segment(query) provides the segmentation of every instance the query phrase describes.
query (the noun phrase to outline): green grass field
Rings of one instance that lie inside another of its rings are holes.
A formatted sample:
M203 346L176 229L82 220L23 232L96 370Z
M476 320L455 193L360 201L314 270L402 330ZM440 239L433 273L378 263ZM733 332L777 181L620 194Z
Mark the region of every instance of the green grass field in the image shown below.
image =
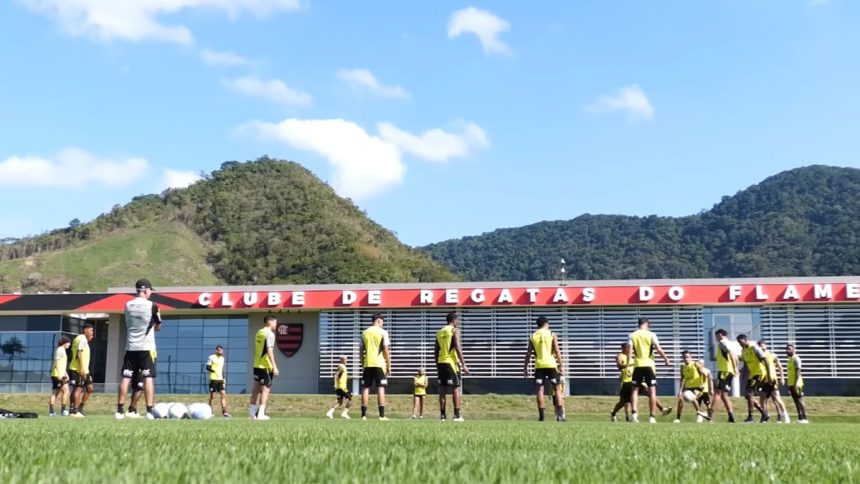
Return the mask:
M425 421L408 420L408 399L398 395L389 403L391 422L322 419L329 398L317 396L272 396L272 421L248 421L244 396L234 397L233 420L185 421L112 420L111 395L95 395L88 419L48 418L0 421L0 482L368 482L619 482L860 482L859 399L810 399L811 425L727 425L723 413L716 424L694 424L690 416L680 425L671 424L672 417L664 417L658 425L610 423L603 412L612 400L604 397L572 398L568 406L569 423L524 421L535 416L528 397L473 396L466 399L464 424L442 423L435 420L437 404L429 399ZM44 397L0 395L0 407L42 405ZM503 420L506 405L513 420ZM828 414L815 415L813 408Z

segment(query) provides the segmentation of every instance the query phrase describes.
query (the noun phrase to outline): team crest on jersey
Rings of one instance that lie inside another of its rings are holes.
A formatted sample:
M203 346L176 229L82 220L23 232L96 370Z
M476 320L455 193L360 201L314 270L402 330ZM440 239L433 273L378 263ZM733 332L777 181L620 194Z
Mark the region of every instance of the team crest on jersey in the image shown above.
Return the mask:
M302 344L303 338L303 324L291 324L279 323L276 329L276 341L278 347L286 357L293 357L299 350Z

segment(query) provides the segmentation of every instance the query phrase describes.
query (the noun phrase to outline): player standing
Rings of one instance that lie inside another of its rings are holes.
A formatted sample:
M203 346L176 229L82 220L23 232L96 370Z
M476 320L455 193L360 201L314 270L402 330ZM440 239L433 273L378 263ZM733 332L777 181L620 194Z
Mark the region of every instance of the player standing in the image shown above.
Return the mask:
M347 356L340 356L338 365L334 379L334 387L336 395L336 403L327 411L326 416L331 419L335 411L345 403L345 407L341 414L341 418L350 419L348 412L351 404L352 394L348 387L348 381Z
M69 396L67 363L68 363L67 351L70 346L70 339L63 335L59 340L54 356L51 373L52 389L49 406L49 416L56 416L55 409L56 398L60 395L61 407L61 416L68 416L69 414L66 408L68 402Z
M560 384L560 379L563 375L563 362L556 335L550 330L549 321L545 316L541 316L537 318L537 329L530 337L524 362L524 375L528 378L528 369L533 353L535 357L534 368L537 406L539 414L539 421L545 421L545 409L544 386L547 381L553 388L556 420L562 422L566 420L564 406L564 396Z
M677 414L674 423L680 423L685 400L684 398L685 392L689 391L696 395L696 399L691 404L697 414L697 423L701 423L704 418L699 406L699 397L706 393L707 378L698 363L692 359L692 355L690 351L685 350L682 352L683 362L681 365L679 387Z
M714 395L709 408L709 419L712 420L717 401L722 401L728 414L728 423L735 423L732 404L730 398L732 384L739 365L737 357L731 349L726 330L722 329L716 329L714 338L717 342L716 358L718 375Z
M148 419L154 419L152 412L154 404L154 384L153 379L156 375L156 351L155 332L160 331L162 322L158 306L150 300L153 290L152 283L146 279L140 279L135 283L136 297L126 303L125 312L125 319L127 335L127 341L122 370L122 379L119 386L117 405L116 420L125 418L124 403L132 379L138 371L144 383L144 394Z
M808 424L805 404L803 400L803 388L802 365L801 357L797 354L795 344L788 344L786 347L786 353L788 357L788 386L789 392L796 406L798 417L798 422L802 424Z
M220 395L220 402L223 418L230 418L231 416L228 411L227 406L227 394L226 387L227 383L224 377L225 365L224 349L222 345L215 346L215 353L209 356L207 360L206 369L208 371L209 383L209 406L212 407L213 400L216 393Z
M742 348L742 358L747 376L747 384L745 390L745 396L748 408L748 415L744 423L750 423L754 422L752 412L754 408L759 411L763 422L767 421L770 417L766 417L767 409L762 407L754 398L759 391L763 379L767 372L764 352L754 344L750 343L746 335L740 334L736 339Z
M263 320L263 327L255 335L255 357L253 371L253 378L249 409L249 417L253 420L271 420L265 413L274 377L280 376L274 355L275 335L274 331L277 326L277 319L271 315L266 315Z
M630 398L631 398L633 384L632 380L633 364L632 359L628 357L629 344L624 342L621 346L621 351L616 356L615 362L620 374L619 399L611 413L611 421L616 423L617 419L616 414L623 407L625 414L625 420L629 421Z
M383 328L384 320L381 314L376 313L371 316L372 324L362 333L361 344L362 366L362 397L361 408L362 420L366 420L367 409L369 401L370 388L375 385L377 389L377 400L380 420L385 421L389 420L385 415L385 399L387 383L387 375L391 370L390 338L388 332Z
M768 408L767 398L773 399L778 415L778 423L790 423L790 418L787 413L787 410L780 394L779 388L784 382L784 373L781 363L776 355L772 352L768 351L765 340L758 340L757 345L764 353L767 372L761 384L760 406L764 409L766 418L761 421L766 422L770 419L767 414Z
M86 323L83 327L83 334L76 336L72 343L72 350L71 361L69 365L70 383L72 389L70 411L70 417L81 418L86 416L83 411L84 407L94 390L92 378L89 368L90 362L90 351L89 342L92 341L94 334L94 325L90 323Z
M423 419L424 402L428 383L426 374L424 368L418 369L416 374L413 378L413 408L412 419Z
M437 331L434 353L437 364L437 372L439 388L440 420L447 420L447 390L451 389L454 408L454 416L453 421L458 422L464 421L460 414L462 395L460 367L466 375L470 372L466 366L462 350L461 337L458 327L459 320L456 314L452 312L446 315L446 325Z
M647 389L649 401L649 423L656 423L655 413L657 408L656 393L656 363L653 356L655 351L660 355L667 366L671 364L669 359L663 350L656 335L650 331L650 320L641 317L638 321L638 329L629 335L628 358L635 357L632 377L634 386L631 395L631 422L638 423L638 397L640 386Z

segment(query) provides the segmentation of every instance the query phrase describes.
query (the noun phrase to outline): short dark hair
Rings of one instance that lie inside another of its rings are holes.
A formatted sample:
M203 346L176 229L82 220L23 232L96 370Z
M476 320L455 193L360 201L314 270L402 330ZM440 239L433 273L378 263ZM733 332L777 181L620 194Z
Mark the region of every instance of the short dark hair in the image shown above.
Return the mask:
M449 323L450 323L458 319L458 315L454 312L449 312L446 316L446 322Z
M277 318L273 315L269 314L265 316L263 320L264 323L268 323L269 321L273 321L273 320L277 322Z
M217 350L218 349L222 349L222 350L224 349L223 346L220 345L216 345L215 349Z
M724 329L717 329L715 332L716 335L721 336L727 336L728 332Z
M548 318L544 316L539 316L536 321L537 327L542 327L548 324L549 322Z
M58 347L70 343L70 339L68 337L64 336L61 336L59 340L57 345Z
M640 327L645 324L650 324L650 320L646 318L639 318L638 321L638 327Z
M384 322L384 319L381 313L373 313L371 316L371 322L374 323L378 319L382 319Z
M787 342L786 347L791 347L796 348L795 344L793 343L788 343Z
M736 338L738 340L746 340L748 339L747 335L743 334L739 334Z
M757 346L758 345L766 344L766 341L763 339L761 339L756 342Z
M95 327L95 325L91 323L88 322L83 325L83 330L90 329L90 328L94 329Z
M682 356L684 355L688 355L688 354L692 355L692 354L689 350L685 350L683 351L682 352Z
M620 344L621 349L625 349L623 348L629 345L629 343L627 342L623 342L622 344L621 342L621 346Z

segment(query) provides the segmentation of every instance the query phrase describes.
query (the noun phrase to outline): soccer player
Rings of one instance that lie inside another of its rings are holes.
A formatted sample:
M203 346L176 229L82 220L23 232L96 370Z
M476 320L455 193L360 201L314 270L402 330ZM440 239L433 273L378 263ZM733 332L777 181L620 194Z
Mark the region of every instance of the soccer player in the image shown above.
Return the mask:
M739 365L737 356L732 351L726 330L722 329L716 329L714 337L717 343L716 357L718 374L713 396L710 404L709 413L709 420L712 420L717 401L722 401L728 414L728 423L735 423L732 404L730 399L731 393L731 387Z
M628 358L635 357L632 377L634 386L631 395L631 422L639 422L637 413L638 407L638 397L640 386L647 389L647 395L649 399L649 423L656 423L655 413L657 409L656 388L657 383L656 374L656 363L653 356L655 351L660 355L667 366L671 364L670 360L660 345L656 334L650 331L650 320L641 317L638 321L638 329L629 335Z
M524 375L528 378L528 369L533 353L535 357L534 368L537 406L539 414L539 421L545 421L544 385L548 382L553 388L556 420L562 422L566 420L564 406L564 396L559 385L560 379L563 375L563 363L557 337L550 329L548 320L545 316L537 317L537 330L530 336L524 362Z
M380 420L385 421L389 420L385 415L385 399L387 383L387 375L391 370L390 338L388 332L383 328L384 320L381 314L376 313L371 316L372 324L362 333L361 342L361 353L363 370L361 379L362 385L362 393L361 410L362 420L366 420L367 409L369 401L370 388L375 385L377 389L377 400Z
M699 406L699 396L706 394L706 376L702 371L703 367L699 366L697 362L693 360L692 355L690 351L685 350L682 352L683 362L681 365L677 413L674 423L680 423L683 409L685 403L684 396L685 392L690 391L698 397L691 403L697 415L697 423L703 423L704 417Z
M778 415L778 423L790 423L790 418L779 391L780 386L784 383L784 373L781 363L776 355L772 352L768 351L765 340L759 340L756 344L764 353L767 371L761 384L760 406L763 408L766 418L762 420L763 423L769 421L767 398L773 399Z
M55 409L55 403L58 396L60 397L61 407L61 416L68 416L67 405L69 397L67 362L67 351L70 346L70 342L69 338L62 336L59 340L54 355L51 373L52 389L49 406L49 416L56 416Z
M705 419L710 419L707 410L710 405L712 395L714 395L714 381L710 370L705 365L705 359L700 359L695 363L704 380L704 387L702 392L698 397L697 401L700 405L700 409L704 409L698 414Z
M788 386L789 392L796 406L798 417L798 422L802 424L808 424L805 404L803 400L803 388L802 365L801 357L797 354L795 344L788 344L786 347L786 354L788 357Z
M625 413L625 420L629 421L630 398L632 393L633 382L632 381L633 363L632 359L628 357L629 344L624 342L621 346L621 351L616 356L615 362L620 374L619 400L616 404L611 413L611 421L616 423L617 419L616 415L619 410L623 408Z
M153 290L152 283L146 279L140 279L135 283L136 297L126 303L125 312L125 318L127 337L126 349L122 369L122 379L119 386L115 419L125 419L124 403L132 379L138 371L144 383L144 394L148 419L154 419L152 412L154 404L154 384L153 379L156 375L156 348L155 333L161 330L162 320L158 306L150 300Z
M426 391L428 383L424 368L418 369L416 374L413 378L413 384L414 388L413 395L413 408L412 419L423 419L424 401L426 395Z
M263 320L263 326L255 335L255 355L253 373L252 391L250 396L249 417L253 420L271 420L265 412L274 377L280 376L274 355L275 335L274 331L277 326L277 319L271 315L266 315Z
M336 395L336 403L327 411L326 416L331 419L335 411L345 403L345 407L341 414L341 418L350 419L348 412L351 405L352 394L348 387L348 381L347 356L340 356L336 373L334 377L334 387Z
M90 351L89 342L92 341L94 334L94 325L90 323L86 323L83 328L83 334L76 336L72 343L72 350L71 361L69 365L70 384L72 388L70 411L70 417L81 418L86 416L83 411L84 407L94 390L92 378L89 368L90 362Z
M223 418L230 418L231 416L227 409L227 403L226 380L224 377L225 364L224 349L221 345L215 346L215 353L209 356L207 361L206 368L209 374L209 406L212 407L213 400L216 393L220 395L220 402Z
M742 358L747 376L747 383L745 391L745 396L747 403L748 411L748 415L744 423L750 423L754 422L752 412L754 408L759 411L763 422L767 421L769 417L766 418L766 411L754 398L759 391L763 379L767 373L767 369L764 354L759 347L749 341L746 335L741 334L737 336L737 342L742 346Z
M466 366L462 350L461 337L458 327L459 320L455 312L446 314L446 325L437 331L434 353L437 364L437 374L439 387L440 419L445 421L447 417L447 396L448 388L451 389L454 408L454 422L463 422L464 420L460 414L462 395L460 367L466 375L470 372Z

